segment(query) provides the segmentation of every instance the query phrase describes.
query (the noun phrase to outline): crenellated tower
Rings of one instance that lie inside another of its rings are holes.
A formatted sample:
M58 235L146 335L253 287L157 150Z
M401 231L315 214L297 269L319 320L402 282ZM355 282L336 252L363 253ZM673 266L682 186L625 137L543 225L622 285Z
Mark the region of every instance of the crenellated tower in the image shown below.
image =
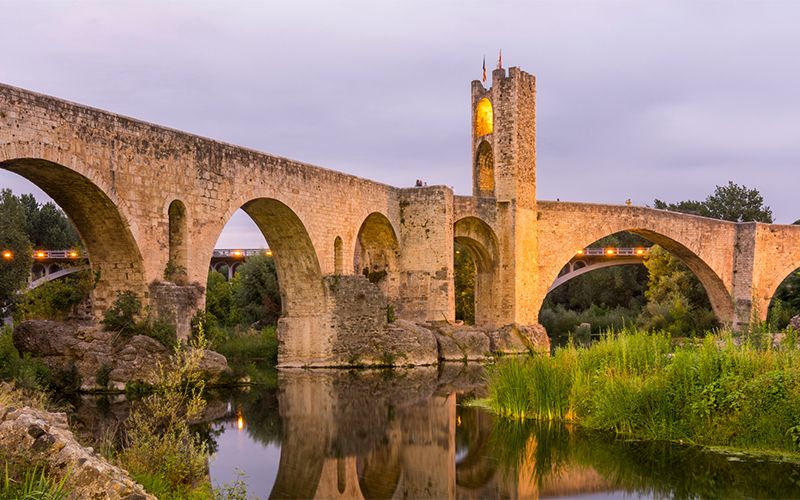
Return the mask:
M497 280L493 292L493 308L498 312L492 323L501 324L532 325L538 323L538 311L534 308L538 273L537 261L538 253L536 182L536 77L513 66L507 71L499 67L492 72L492 86L486 89L480 81L472 81L472 144L473 194L478 205L492 212L491 216L499 245Z

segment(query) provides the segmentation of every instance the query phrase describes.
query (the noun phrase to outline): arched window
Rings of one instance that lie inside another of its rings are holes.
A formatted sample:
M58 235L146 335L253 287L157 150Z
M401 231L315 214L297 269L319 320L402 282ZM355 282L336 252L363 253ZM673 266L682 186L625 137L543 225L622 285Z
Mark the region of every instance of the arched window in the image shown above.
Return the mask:
M478 196L494 196L495 181L494 176L494 165L492 149L488 142L482 141L478 147L476 153L475 165L476 171L476 177Z
M337 275L341 275L343 272L343 244L341 236L336 236L334 243L334 273Z
M478 103L476 107L475 124L475 136L479 137L493 133L493 108L491 103L488 98L483 98Z
M169 222L169 261L168 268L171 280L177 275L185 275L187 270L188 258L188 225L186 209L183 203L178 200L174 200L170 205L168 210Z

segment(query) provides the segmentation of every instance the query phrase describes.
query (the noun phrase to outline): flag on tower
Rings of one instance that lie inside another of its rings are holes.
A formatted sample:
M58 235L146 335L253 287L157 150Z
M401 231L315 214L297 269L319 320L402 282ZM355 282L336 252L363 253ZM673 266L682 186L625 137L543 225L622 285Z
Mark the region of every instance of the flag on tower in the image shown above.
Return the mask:
M498 69L502 69L502 49L500 49L498 59L498 63L497 67Z
M483 81L485 84L487 76L486 73L485 55L483 58L482 83Z

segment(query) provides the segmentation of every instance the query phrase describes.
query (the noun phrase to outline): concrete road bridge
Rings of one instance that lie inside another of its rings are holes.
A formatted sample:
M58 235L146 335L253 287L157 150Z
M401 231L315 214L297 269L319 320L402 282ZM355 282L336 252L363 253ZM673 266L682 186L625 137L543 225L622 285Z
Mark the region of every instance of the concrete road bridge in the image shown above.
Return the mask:
M417 322L454 320L453 241L458 241L470 251L477 263L476 321L485 328L537 325L539 308L562 268L582 249L605 236L622 231L637 233L681 258L700 279L721 322L737 327L765 316L770 299L781 281L800 264L800 227L751 223L733 223L642 207L544 201L536 199L535 77L517 68L494 70L489 89L476 80L472 84L472 196L457 196L446 186L400 188L162 127L9 86L0 86L0 168L15 172L37 185L62 207L78 229L92 269L100 274L92 301L97 316L110 306L117 292L128 290L137 293L156 315L176 324L180 335L188 335L190 318L204 303L203 287L216 240L233 213L241 208L253 218L273 251L284 305L279 327L281 365L345 365L347 346L357 332L385 327L385 305L393 306L396 317ZM182 270L173 276L165 270Z
M33 254L34 262L31 268L28 289L33 289L47 282L73 274L89 267L89 258L79 250L36 250ZM211 258L209 269L219 272L225 276L226 280L230 280L242 264L250 257L257 255L273 255L270 249L258 248L260 249L214 249Z

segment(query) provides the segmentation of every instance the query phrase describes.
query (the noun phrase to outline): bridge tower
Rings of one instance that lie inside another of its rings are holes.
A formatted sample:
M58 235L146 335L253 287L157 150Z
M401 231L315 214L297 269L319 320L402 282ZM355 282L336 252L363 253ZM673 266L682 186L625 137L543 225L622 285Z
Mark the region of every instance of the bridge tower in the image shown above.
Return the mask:
M508 71L499 67L492 72L492 85L487 90L480 81L472 81L472 142L473 194L482 216L490 222L497 234L499 257L492 301L496 326L538 324L538 316L535 297L537 289L538 265L537 203L536 194L536 77L512 66Z

